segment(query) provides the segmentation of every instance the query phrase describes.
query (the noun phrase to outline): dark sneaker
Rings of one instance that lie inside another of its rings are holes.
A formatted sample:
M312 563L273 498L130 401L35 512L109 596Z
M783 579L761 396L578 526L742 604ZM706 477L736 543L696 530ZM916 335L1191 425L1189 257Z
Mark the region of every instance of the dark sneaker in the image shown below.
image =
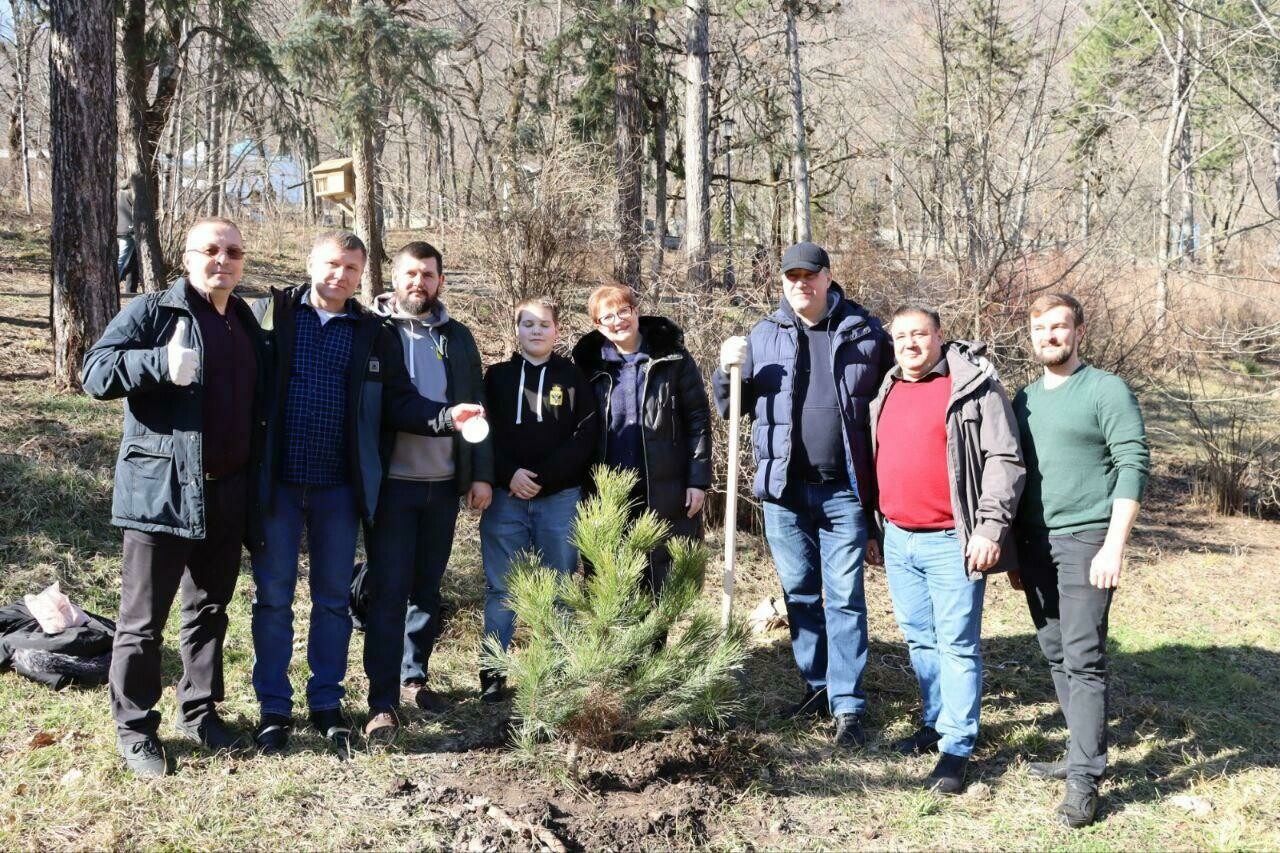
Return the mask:
M932 726L922 726L915 732L907 737L895 741L890 745L893 751L903 756L920 755L937 751L940 735Z
M140 739L128 741L117 739L117 750L124 760L126 768L137 777L161 777L169 774L165 753L158 739L153 736L147 736Z
M175 728L184 737L194 741L206 750L215 751L244 749L247 745L247 739L230 728L214 713L209 713L196 724L179 722Z
M836 745L848 748L863 747L867 740L867 736L863 729L860 715L852 713L842 713L835 716L836 729L834 739Z
M1066 779L1068 775L1066 762L1062 760L1050 762L1032 762L1027 765L1028 776L1041 780L1056 780L1061 781Z
M264 754L274 754L283 752L287 745L293 723L291 717L275 714L264 714L254 733L254 744Z
M1059 822L1070 828L1082 828L1092 823L1096 815L1098 798L1096 786L1087 781L1078 779L1067 779L1064 797L1056 811Z
M493 670L481 670L479 675L480 685L480 700L489 704L497 704L506 699L506 679Z
M941 753L935 767L924 782L924 788L941 794L954 795L963 791L968 761L968 758L953 755L946 753Z
M388 710L376 711L371 710L371 714L364 728L364 736L368 742L386 745L391 744L396 738L400 728L400 724L394 712Z
M783 715L788 718L809 717L826 717L830 715L827 690L823 687L818 689L807 689L800 701L786 710Z
M313 711L310 715L310 722L314 729L327 740L333 753L341 760L345 760L351 757L351 730L339 709L330 709L321 711Z
M406 705L413 706L427 713L438 714L449 710L451 704L437 693L431 690L421 683L402 684L400 692L401 702Z

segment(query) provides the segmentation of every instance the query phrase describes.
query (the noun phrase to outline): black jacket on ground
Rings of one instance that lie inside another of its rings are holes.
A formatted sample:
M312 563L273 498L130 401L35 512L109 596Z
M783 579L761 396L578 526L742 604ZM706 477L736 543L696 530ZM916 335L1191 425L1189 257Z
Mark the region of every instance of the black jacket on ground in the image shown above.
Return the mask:
M492 429L497 487L507 488L517 469L524 468L536 474L541 497L585 484L599 435L594 393L582 372L568 360L554 353L543 365L532 365L518 352L508 361L492 365L484 375L488 418Z
M453 423L447 406L420 397L408 376L398 334L389 321L364 308L355 299L349 299L346 308L356 319L347 379L348 481L355 489L357 505L365 522L372 525L380 490L397 430L425 435L452 435ZM266 463L256 484L263 507L268 507L283 466L285 414L295 335L295 315L310 284L286 289L272 288L269 296L258 301L253 309L267 335L274 341L276 359L267 420Z
M85 625L66 629L55 634L46 634L23 602L0 607L0 672L11 667L21 675L59 690L72 684L92 686L106 683L116 623L95 614L86 614L88 621Z
M188 386L173 385L169 377L168 346L179 318L190 321L186 344L198 352L204 365L204 349L200 329L187 298L187 279L179 278L169 289L137 296L111 321L101 339L86 352L82 374L83 389L99 400L126 398L124 428L115 470L112 521L116 526L198 540L206 537L203 452L203 368ZM227 309L237 313L254 346L257 362L249 467L252 473L260 473L263 457L266 397L271 360L270 343L262 334L246 302L232 294ZM261 514L252 503L252 494L246 537L251 550L261 539Z
M712 481L712 439L708 398L696 362L683 346L683 333L675 324L663 317L642 316L639 321L640 332L650 358L644 382L643 415L644 478L647 486L647 505L667 520L686 519L685 492L688 488L710 489ZM615 377L600 352L606 340L601 332L593 331L582 338L573 350L573 360L587 377L595 393L601 439L596 450L597 462L605 459L611 390Z

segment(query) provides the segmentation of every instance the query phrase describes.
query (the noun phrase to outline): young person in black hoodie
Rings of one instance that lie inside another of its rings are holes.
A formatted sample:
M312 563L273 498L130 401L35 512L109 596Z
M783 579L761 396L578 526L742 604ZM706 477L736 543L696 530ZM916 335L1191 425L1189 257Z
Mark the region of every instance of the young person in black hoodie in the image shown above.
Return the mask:
M490 366L484 380L495 455L494 498L480 521L481 552L486 578L484 634L497 636L505 649L514 635L514 615L506 603L508 571L520 551L537 550L545 566L567 575L577 569L578 555L570 540L570 529L595 450L598 433L595 397L584 375L570 361L552 352L559 336L557 306L547 298L531 298L519 303L514 310L519 348L509 361ZM490 702L501 700L505 685L494 673L481 669L481 698Z

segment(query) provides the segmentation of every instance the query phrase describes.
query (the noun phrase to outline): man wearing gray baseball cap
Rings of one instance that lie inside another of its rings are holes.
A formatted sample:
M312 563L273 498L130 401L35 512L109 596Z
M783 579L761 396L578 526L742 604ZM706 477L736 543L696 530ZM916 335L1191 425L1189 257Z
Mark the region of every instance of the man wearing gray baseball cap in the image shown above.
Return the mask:
M876 491L870 449L868 410L885 374L894 362L891 343L879 320L845 295L831 277L829 256L821 246L806 242L789 247L782 257L783 299L778 310L756 324L747 337L731 337L723 343L713 383L718 408L727 417L730 367L741 366L743 410L756 420L752 445L757 464L753 493L763 500L766 534L784 593L796 661L807 689L792 715L832 713L837 745L860 747L867 741L862 722L868 704L860 683L868 654L867 611L863 585L863 559L880 559L873 528Z

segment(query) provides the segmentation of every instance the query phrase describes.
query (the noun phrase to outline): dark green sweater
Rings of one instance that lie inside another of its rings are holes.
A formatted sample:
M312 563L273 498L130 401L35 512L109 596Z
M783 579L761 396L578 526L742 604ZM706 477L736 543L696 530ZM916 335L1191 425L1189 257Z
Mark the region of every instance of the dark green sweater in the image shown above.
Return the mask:
M1041 378L1018 393L1013 402L1027 468L1027 480L1018 513L1018 524L1060 534L1107 528L1114 499L1142 500L1151 461L1139 402L1122 379L1110 373L1084 364L1062 384L1048 391Z

